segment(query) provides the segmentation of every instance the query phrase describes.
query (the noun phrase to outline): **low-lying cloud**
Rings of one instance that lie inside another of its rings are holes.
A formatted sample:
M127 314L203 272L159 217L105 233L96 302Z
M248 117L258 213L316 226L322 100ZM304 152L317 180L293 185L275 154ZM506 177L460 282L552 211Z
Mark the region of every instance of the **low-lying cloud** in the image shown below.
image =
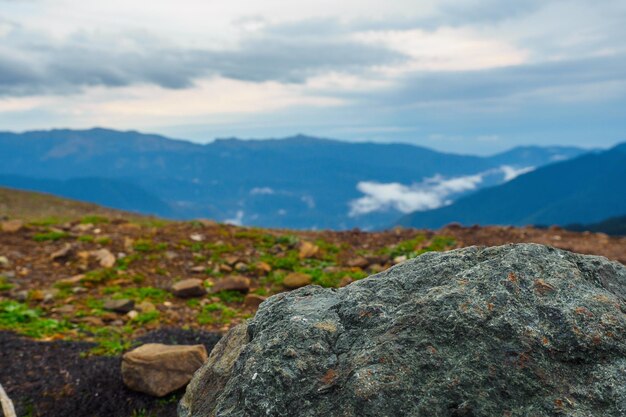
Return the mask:
M524 173L531 171L533 167L517 168L509 166L502 166L500 168L473 175L449 178L445 178L439 175L426 179L419 183L411 185L405 185L398 183L382 183L371 181L365 181L357 183L357 189L365 195L350 202L349 217L356 217L372 213L393 210L405 213L435 209L452 203L453 196L478 189L487 177L497 175L502 178L501 181L509 181Z

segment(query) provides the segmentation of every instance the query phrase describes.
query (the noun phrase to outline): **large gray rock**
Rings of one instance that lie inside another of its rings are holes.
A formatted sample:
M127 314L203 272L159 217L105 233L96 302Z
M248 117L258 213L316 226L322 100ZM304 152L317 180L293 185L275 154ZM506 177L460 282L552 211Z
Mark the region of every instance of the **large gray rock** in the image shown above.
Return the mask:
M337 290L311 286L269 298L249 323L231 330L215 348L207 364L196 374L179 406L180 417L309 416L626 416L626 267L603 258L579 255L535 244L522 244L488 248L473 247L442 253L428 253L379 274Z

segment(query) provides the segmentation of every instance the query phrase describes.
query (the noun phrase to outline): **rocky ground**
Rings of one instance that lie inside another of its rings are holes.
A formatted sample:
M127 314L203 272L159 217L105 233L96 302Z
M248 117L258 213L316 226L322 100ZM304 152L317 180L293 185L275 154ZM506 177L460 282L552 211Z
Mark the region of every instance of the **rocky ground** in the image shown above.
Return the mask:
M95 391L95 384L84 384L89 378L84 372L97 378L103 368L117 369L120 354L145 341L146 335L155 335L152 340L166 343L176 341L159 329L172 328L209 338L254 315L258 304L268 296L312 283L327 287L343 286L425 252L475 245L495 245L512 242L533 242L546 244L582 253L602 255L626 264L626 239L598 234L568 232L558 229L479 227L465 228L452 225L437 232L400 229L376 233L356 231L332 232L308 232L234 227L206 221L174 222L140 219L129 220L90 216L72 222L40 221L36 222L4 221L0 233L0 330L4 330L0 339L0 382L15 401L21 415L44 416L78 415L111 416L110 412L87 407L87 415L49 407L59 398L68 404L84 404L76 399L97 395L128 403L120 417L174 415L171 407L162 407L165 400L150 400L124 390L118 374L110 373L102 391ZM58 375L69 374L64 390ZM73 374L71 369L80 369L81 374Z

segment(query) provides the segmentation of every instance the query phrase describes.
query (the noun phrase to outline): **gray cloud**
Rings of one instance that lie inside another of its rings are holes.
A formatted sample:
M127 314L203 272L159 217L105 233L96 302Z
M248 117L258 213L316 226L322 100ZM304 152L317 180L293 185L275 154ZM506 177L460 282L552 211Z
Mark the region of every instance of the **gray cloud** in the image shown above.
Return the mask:
M467 1L449 0L443 2L439 8L438 19L440 24L452 24L454 25L472 23L472 24L483 23L493 23L500 22L504 20L517 18L535 12L552 1L546 0L506 1L496 0L473 0Z
M548 89L566 89L571 88L574 92L583 86L617 81L626 83L626 53L620 55L592 57L584 59L521 65L492 69L465 71L417 72L398 80L397 86L386 91L374 95L358 93L346 93L344 97L369 101L387 105L407 105L442 102L486 100L508 98L520 94L529 94Z
M312 76L325 71L349 71L353 73L366 72L371 66L403 61L407 58L400 53L381 46L368 45L342 37L311 37L279 36L268 31L243 40L235 50L183 49L164 44L156 39L141 33L127 33L122 36L108 36L79 33L61 41L50 41L42 34L27 32L18 27L13 27L0 48L0 95L58 94L76 92L87 86L100 86L115 87L146 83L173 89L189 87L199 78L219 75L229 78L254 82L275 81L290 83L300 83Z

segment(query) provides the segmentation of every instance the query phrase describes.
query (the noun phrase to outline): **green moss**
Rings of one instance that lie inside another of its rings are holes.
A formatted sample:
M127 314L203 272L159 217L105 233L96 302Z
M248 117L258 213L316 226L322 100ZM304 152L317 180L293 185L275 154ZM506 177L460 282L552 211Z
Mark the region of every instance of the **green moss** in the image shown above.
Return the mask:
M450 236L437 235L432 238L430 244L427 246L426 251L441 251L448 250L452 248L456 245L456 240Z
M322 259L332 262L336 262L337 256L341 250L338 246L318 238L314 243L320 248Z
M268 254L261 256L261 261L265 262L271 266L273 270L279 269L291 271L295 270L297 266L299 266L301 261L299 258L299 253L293 249L276 256Z
M95 224L93 225L104 224L109 223L109 219L105 217L101 216L93 215L89 215L91 216L86 216L81 219L80 222L82 224Z
M142 259L142 256L139 254L131 254L122 258L118 258L116 261L116 269L121 270L127 270L132 263L134 262Z
M228 303L239 303L243 302L244 298L244 296L241 292L237 291L225 290L226 291L221 291L215 294L215 296L219 298L222 301Z
M123 289L118 286L111 286L103 289L103 293L107 295L111 295L111 298L116 299L131 299L140 302L148 299L155 302L160 303L172 297L169 292L162 289L151 287L127 288Z
M241 245L235 246L228 244L205 243L204 247L206 251L207 250L211 252L211 259L215 262L219 262L222 256L226 254L235 252L244 249L244 246Z
M117 270L110 268L100 269L92 271L86 273L84 278L80 282L86 283L99 284L104 283L113 279L117 277Z
M296 246L299 242L300 239L297 236L293 235L282 235L284 236L279 236L275 238L275 243L292 247Z
M392 257L401 256L407 256L407 258L413 258L427 252L448 250L454 248L456 244L455 239L451 237L440 235L433 236L427 243L426 235L420 234L412 239L401 242L391 247L382 249L377 252L380 254L386 254Z
M40 233L34 235L33 239L38 242L55 241L69 237L69 234L65 232L59 231L50 231L46 232Z
M28 305L14 301L0 301L0 329L9 330L35 338L39 338L55 334L72 329L72 324L66 321L61 321L43 317L43 312L39 309L31 309Z
M79 236L77 239L79 242L92 243L95 241L95 237L91 235L81 235L83 236Z
M266 296L270 293L269 292L265 287L260 287L252 291L252 293L257 295Z
M101 356L118 356L137 345L131 341L123 339L122 336L111 333L110 337L101 335L98 339L98 345L87 352L87 354L81 356L88 356L92 355Z
M237 311L221 303L212 303L204 306L200 312L197 317L198 323L203 324L223 324L228 323L231 319L237 315Z
M137 317L133 318L130 323L132 323L140 325L144 325L148 323L152 322L156 320L160 317L160 313L157 311L152 311L150 312L146 312L138 314Z
M12 290L10 289L14 288L14 285L10 283L9 283L7 278L3 276L0 276L0 292Z
M135 251L142 252L158 252L162 251L167 250L169 244L165 243L156 243L150 240L146 239L141 239L136 241L133 247Z
M276 286L280 286L283 282L286 275L284 272L276 271L271 271L268 275L260 279L261 284L266 284Z
M200 306L200 300L196 298L193 298L186 301L187 306L191 308L196 308Z
M96 243L102 245L109 245L112 243L112 239L109 237L100 237L95 240Z
M39 226L44 227L56 225L62 223L62 220L56 217L48 217L46 218L40 219L32 221L29 224L33 226Z

